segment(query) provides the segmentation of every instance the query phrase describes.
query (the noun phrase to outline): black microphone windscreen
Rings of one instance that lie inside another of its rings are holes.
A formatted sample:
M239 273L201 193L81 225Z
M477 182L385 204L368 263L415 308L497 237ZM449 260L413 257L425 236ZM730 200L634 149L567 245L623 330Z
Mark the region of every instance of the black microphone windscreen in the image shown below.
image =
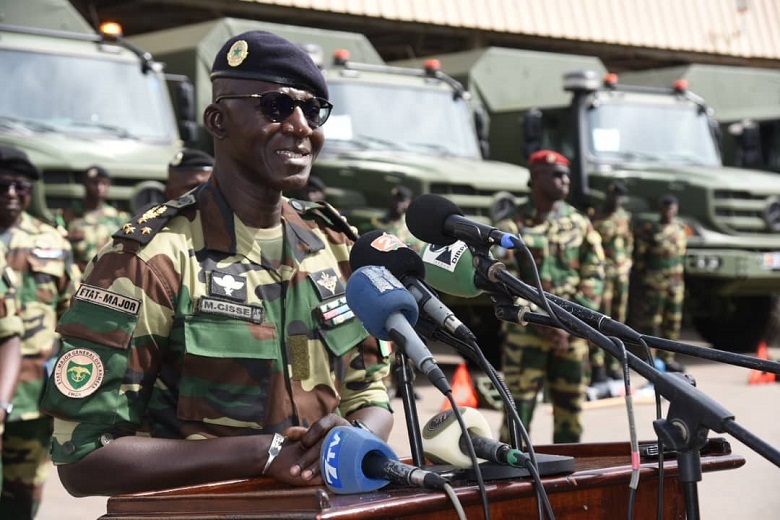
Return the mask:
M400 279L406 276L410 275L420 279L424 279L425 273L425 265L420 256L410 248L404 245L397 237L379 230L375 230L363 234L354 244L350 253L350 266L353 271L369 265L386 267L395 277Z
M411 233L421 241L441 246L448 245L456 242L455 238L444 234L444 225L447 218L453 215L463 216L462 212L458 206L446 198L432 194L424 194L413 200L406 213L406 223Z

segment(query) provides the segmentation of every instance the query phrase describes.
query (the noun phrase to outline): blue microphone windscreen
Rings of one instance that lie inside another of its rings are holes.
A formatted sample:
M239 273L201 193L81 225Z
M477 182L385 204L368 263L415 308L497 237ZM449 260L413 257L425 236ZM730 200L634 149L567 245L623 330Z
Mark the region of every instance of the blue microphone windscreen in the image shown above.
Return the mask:
M326 486L333 492L339 494L362 493L374 491L388 484L389 480L372 478L367 477L362 468L363 461L368 453L373 453L391 460L398 460L397 456L389 446L373 434L363 429L347 426L339 426L329 431L322 443L320 458L321 473Z
M395 277L386 268L378 266L364 266L353 272L346 285L346 294L347 304L370 334L379 339L391 341L386 325L388 319L394 312L400 312L412 326L417 322L419 311L417 304L414 298Z

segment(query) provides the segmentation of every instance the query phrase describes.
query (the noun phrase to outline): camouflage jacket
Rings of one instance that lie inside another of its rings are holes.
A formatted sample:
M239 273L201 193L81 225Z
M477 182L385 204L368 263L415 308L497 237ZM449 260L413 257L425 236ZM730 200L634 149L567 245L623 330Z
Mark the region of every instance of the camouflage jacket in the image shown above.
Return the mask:
M73 261L71 246L57 229L38 220L26 213L22 213L20 223L9 229L7 262L18 282L17 300L23 322L24 332L22 337L21 350L23 357L19 380L14 398L14 409L8 420L31 420L41 416L39 405L46 381L45 364L56 352L56 321L67 309L80 279L81 273Z
M83 269L102 247L110 241L112 234L126 222L130 216L126 213L119 211L113 207L104 203L100 209L84 213L83 215L69 222L68 227L68 238L72 245L75 262Z
M521 237L532 253L544 290L550 293L595 310L599 308L603 288L604 272L604 255L600 237L587 217L572 206L561 200L540 224L536 221L536 209L530 200L517 208L512 218L499 222L498 227ZM528 284L534 285L534 276L532 267L527 263L524 255L517 253L514 257L520 278Z
M101 445L100 439L136 434L165 438L191 439L278 432L292 425L309 426L324 415L337 411L343 415L368 406L390 407L383 379L389 371L387 346L372 339L347 307L344 292L349 271L350 240L337 231L320 204L286 200L282 210L284 251L282 264L270 262L255 239L256 235L235 216L212 179L194 192L155 207L128 222L92 264L69 312L59 321L64 346L43 403L45 410L56 417L52 454L56 463L74 462Z
M0 340L13 336L22 336L24 332L24 328L19 307L17 301L18 281L14 272L6 263L6 250L4 244L0 243Z
M627 276L631 270L634 241L631 219L631 213L622 208L618 208L615 212L607 215L597 213L592 220L594 227L601 237L605 258L605 273L608 278L623 275Z
M636 229L634 257L634 270L645 278L645 282L655 284L667 280L681 281L684 271L684 262L687 241L684 227L678 219L674 219L670 224L663 224L657 221L645 222Z

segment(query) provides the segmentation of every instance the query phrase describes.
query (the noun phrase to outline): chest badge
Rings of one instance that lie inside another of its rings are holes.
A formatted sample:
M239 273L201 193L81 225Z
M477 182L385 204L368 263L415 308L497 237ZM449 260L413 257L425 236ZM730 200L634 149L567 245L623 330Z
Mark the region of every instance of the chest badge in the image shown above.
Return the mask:
M344 286L340 279L333 269L327 269L315 272L309 275L310 279L314 282L315 287L320 297L320 300L323 300L344 294L345 291Z
M246 301L246 281L240 276L235 276L231 274L214 271L211 275L211 281L209 290L209 294L215 296L221 296L238 301Z

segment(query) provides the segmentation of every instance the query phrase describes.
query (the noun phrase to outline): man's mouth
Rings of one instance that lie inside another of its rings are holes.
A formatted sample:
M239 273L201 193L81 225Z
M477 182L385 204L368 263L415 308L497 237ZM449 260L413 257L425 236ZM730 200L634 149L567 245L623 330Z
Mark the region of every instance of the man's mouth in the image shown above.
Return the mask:
M289 158L301 158L309 155L308 152L304 152L291 150L278 150L276 153L279 155Z

